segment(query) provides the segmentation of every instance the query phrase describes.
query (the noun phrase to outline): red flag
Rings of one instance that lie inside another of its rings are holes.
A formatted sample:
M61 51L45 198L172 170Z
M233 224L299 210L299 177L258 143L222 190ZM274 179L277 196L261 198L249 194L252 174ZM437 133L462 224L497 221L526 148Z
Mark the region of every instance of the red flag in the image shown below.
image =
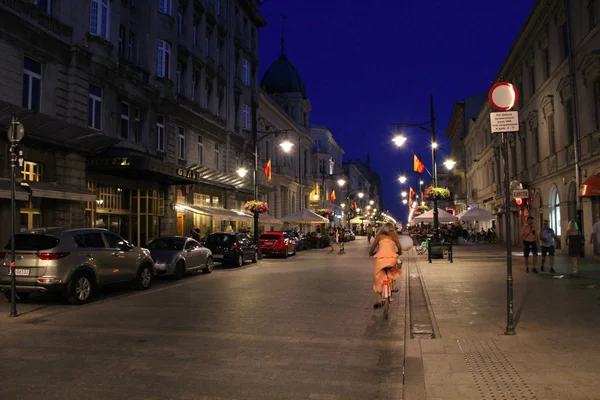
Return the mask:
M412 189L414 188L410 187L409 196L409 206L411 206L413 201L413 196L417 193Z
M414 156L414 171L419 173L423 173L425 166L419 159L415 153Z
M332 203L335 202L336 199L335 190L333 190L330 195L330 198Z
M354 210L355 209L357 208L357 203L355 202L354 201L352 206Z
M264 172L267 177L268 181L268 183L271 183L272 179L271 162L271 160L269 159L264 169Z

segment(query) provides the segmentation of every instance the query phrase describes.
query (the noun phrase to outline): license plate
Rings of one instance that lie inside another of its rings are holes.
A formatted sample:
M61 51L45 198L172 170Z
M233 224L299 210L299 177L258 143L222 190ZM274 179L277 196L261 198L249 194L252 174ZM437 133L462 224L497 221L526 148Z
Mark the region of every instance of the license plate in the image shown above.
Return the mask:
M16 270L15 268L15 275L18 276L29 276L30 274L30 270L28 269L21 269L17 268Z
M264 242L265 245L272 245L275 243L273 242Z
M223 255L215 254L213 256L214 259L223 259Z

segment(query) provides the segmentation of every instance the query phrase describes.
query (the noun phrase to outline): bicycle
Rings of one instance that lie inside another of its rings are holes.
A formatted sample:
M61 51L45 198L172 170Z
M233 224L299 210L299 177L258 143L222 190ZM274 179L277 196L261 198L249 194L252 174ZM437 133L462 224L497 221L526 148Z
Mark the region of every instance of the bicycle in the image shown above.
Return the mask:
M382 300L384 311L384 316L387 321L389 318L389 306L392 300L391 280L388 275L389 268L395 268L394 266L385 268L386 275L386 279L383 280L382 285Z

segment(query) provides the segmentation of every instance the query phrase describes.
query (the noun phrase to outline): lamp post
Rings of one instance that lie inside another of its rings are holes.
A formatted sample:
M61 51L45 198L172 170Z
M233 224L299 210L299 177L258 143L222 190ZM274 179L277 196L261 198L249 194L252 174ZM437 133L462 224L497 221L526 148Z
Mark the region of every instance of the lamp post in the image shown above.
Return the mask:
M16 173L17 161L21 167L23 163L22 151L18 149L18 144L24 136L25 131L23 126L13 114L7 135L10 142L11 166L11 250L10 268L11 284L11 304L9 317L17 317L16 297L16 283L15 252L15 222L16 206L15 195Z

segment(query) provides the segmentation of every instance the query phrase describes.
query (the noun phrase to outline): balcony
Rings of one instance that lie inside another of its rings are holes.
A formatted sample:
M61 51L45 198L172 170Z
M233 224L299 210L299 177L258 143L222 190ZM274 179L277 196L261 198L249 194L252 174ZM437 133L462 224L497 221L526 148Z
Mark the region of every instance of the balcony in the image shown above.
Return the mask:
M294 170L293 172L292 168L285 166L280 166L276 165L273 169L276 174L280 175L284 175L292 177L295 177Z
M149 73L125 58L120 58L118 68L120 75L126 78L130 82L134 83L137 85L141 84L145 85L149 85Z
M10 9L26 21L43 28L54 35L61 40L69 42L72 36L73 29L69 26L52 17L38 8L30 2L23 0L0 0L0 5ZM16 21L11 21L12 25L16 23ZM4 26L11 25L6 21L7 22Z
M205 109L201 105L194 101L184 96L177 96L177 100L180 105L184 108L192 111L200 116L205 119L223 128L226 126L226 121L215 114Z

